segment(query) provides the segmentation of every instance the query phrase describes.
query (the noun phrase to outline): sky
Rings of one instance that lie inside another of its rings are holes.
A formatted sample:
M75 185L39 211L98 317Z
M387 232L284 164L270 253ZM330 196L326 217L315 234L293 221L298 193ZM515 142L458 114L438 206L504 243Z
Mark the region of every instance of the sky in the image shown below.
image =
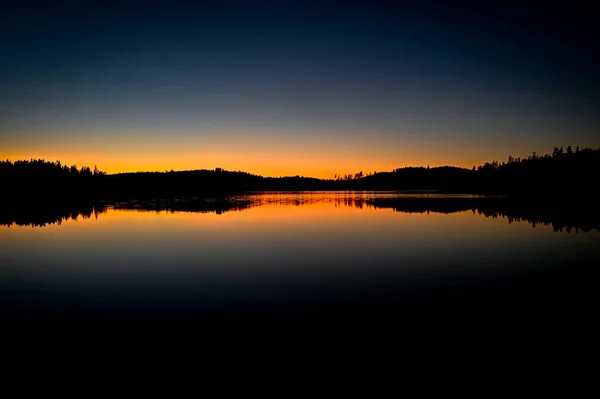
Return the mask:
M335 174L383 171L405 166L449 165L467 167L514 156L550 153L555 146L600 147L600 47L595 39L600 36L592 10L579 5L533 7L521 2L378 2L227 2L35 2L23 0L0 2L0 160L40 159L100 168L108 173L222 168L269 176L303 175L330 179Z

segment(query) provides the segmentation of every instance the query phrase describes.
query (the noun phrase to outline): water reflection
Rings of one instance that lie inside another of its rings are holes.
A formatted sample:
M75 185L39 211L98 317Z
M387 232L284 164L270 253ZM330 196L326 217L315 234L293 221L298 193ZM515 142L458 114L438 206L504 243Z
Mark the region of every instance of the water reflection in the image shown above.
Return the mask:
M89 219L93 216L97 219L98 215L106 211L107 206L102 204L95 204L88 201L83 203L44 203L32 205L30 204L13 204L0 207L0 226L23 226L42 227L53 224L61 224L66 221L71 220L76 221L80 219Z
M376 192L257 193L244 196L200 200L196 198L106 203L79 203L0 207L0 232L0 320L7 312L18 318L38 312L52 318L64 314L102 319L107 315L166 317L183 314L205 321L208 314L280 311L287 316L291 309L305 308L312 315L338 316L338 306L347 307L351 320L361 308L368 317L378 313L386 320L415 309L414 303L421 298L433 298L424 315L456 300L450 309L467 304L482 304L489 298L483 313L489 313L489 305L512 301L519 310L528 300L536 310L538 301L563 306L564 297L581 302L581 294L596 293L591 275L599 261L598 234L556 234L549 228L530 228L540 223L568 232L597 230L600 224L593 207L535 203L488 197L419 195Z
M98 217L110 210L134 210L140 212L179 212L223 214L227 212L242 211L260 207L302 207L309 206L315 212L323 208L354 208L364 210L381 210L390 209L399 213L446 214L470 211L475 214L494 219L505 219L510 224L516 222L528 222L533 228L538 225L551 226L555 232L577 233L581 232L600 231L600 213L596 207L579 204L519 200L500 197L469 195L414 194L391 192L346 192L273 192L215 198L184 198L118 202L52 203L4 206L0 207L0 226L23 226L42 227L71 220L75 221Z

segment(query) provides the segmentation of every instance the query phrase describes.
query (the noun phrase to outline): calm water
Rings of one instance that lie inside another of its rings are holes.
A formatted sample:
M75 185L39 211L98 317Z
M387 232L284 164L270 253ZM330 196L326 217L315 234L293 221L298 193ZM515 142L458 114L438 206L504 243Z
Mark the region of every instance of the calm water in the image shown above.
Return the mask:
M439 196L434 194L354 193L265 193L231 198L200 209L172 204L162 211L160 204L122 203L56 217L30 223L23 211L11 221L9 209L0 228L0 296L5 314L45 311L164 313L174 313L188 310L212 312L254 307L265 308L375 300L434 291L450 287L458 293L464 286L475 287L558 269L563 270L597 262L600 233L594 228L550 221L533 221L454 202L466 196ZM411 199L425 199L437 202L393 202Z

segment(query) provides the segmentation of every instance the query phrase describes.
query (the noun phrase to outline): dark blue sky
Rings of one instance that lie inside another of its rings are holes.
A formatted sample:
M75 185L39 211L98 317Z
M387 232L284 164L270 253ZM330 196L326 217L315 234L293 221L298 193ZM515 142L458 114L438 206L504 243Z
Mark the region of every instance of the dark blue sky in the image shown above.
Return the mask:
M294 6L264 2L164 3L90 2L53 4L23 1L3 3L0 16L0 156L12 158L38 156L99 164L110 171L125 169L150 169L215 167L214 163L264 174L300 173L327 176L339 167L371 170L413 164L471 164L536 152L550 152L555 145L600 146L598 135L600 94L598 31L590 8L527 8L517 3L459 2L366 3L348 2Z

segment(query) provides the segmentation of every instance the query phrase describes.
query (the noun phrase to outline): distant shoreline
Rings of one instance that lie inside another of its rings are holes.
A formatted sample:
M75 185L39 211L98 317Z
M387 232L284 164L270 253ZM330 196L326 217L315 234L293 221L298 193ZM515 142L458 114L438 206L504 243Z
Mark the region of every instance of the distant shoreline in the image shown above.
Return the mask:
M564 199L596 197L596 183L594 177L600 175L600 149L573 150L569 146L565 152L562 148L555 148L552 154L541 156L534 154L526 159L509 157L509 163L495 161L470 169L447 166L430 168L420 167L399 168L392 171L365 175L361 172L331 179L319 179L299 176L274 178L258 176L239 171L228 171L220 169L171 172L144 172L108 175L97 169L70 167L56 163L37 160L11 162L0 161L0 184L3 200L10 199L17 201L40 200L46 201L97 200L118 200L199 197L238 195L255 192L334 191L387 191L401 193L422 193L492 195L502 195L514 197L560 197Z

